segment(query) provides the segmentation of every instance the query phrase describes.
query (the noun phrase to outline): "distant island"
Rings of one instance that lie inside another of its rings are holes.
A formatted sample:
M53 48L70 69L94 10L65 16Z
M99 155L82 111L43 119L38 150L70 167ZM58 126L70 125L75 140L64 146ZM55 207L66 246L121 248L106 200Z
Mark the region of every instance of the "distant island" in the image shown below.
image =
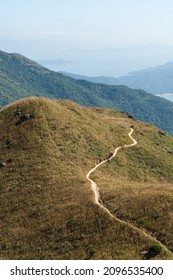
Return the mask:
M173 62L170 62L163 65L160 65L156 67L150 67L143 70L131 72L130 71L129 75L118 77L119 78L113 77L108 77L104 76L96 77L91 77L69 73L64 72L64 75L65 74L76 79L83 79L96 83L102 83L110 85L125 85L135 89L142 89L146 91L158 95L156 94L161 94L168 93L173 94ZM173 100L173 98L171 95L170 100ZM169 99L169 96L165 97Z

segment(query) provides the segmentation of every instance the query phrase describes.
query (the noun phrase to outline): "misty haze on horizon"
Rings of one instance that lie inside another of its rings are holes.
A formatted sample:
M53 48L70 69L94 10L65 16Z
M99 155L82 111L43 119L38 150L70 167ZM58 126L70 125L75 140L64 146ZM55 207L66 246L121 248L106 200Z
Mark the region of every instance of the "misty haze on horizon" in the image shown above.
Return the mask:
M3 51L12 53L15 52L19 53L35 61L51 70L58 71L63 71L71 73L93 77L100 76L108 76L117 77L127 75L134 71L138 71L142 70L146 68L155 67L159 65L163 65L169 62L173 62L173 46L155 45L135 46L118 48L104 49L58 49L58 45L55 51L53 50L46 54L46 49L52 49L50 44L50 48L47 47L47 42L45 42L45 47L42 41L36 43L30 41L30 45L37 46L33 52L31 47L17 42L11 43L9 48L7 45L1 38L0 40L1 46L1 50ZM38 48L38 51L35 50ZM10 46L17 46L13 47Z
M40 64L52 70L57 71L62 71L91 77L104 76L108 76L117 77L127 75L134 71L139 71L147 68L154 67L159 65L163 65L169 62L173 62L173 46L163 46L157 45L149 46L136 46L127 48L87 50L82 50L78 49L59 51L58 54L59 55L58 60L56 53L51 61L48 59L43 61L40 59L36 59Z
M71 1L67 0L63 1L57 0L32 0L28 1L16 0L6 0L1 3L0 18L0 50L11 53L16 52L36 61L42 61L49 60L48 68L57 71L63 71L90 76L113 76L115 77L125 75L131 72L167 63L173 61L173 19L172 15L173 7L173 0L147 0L143 1L133 0L111 0L107 1L91 0L85 1L77 0ZM56 60L56 62L51 65L50 60Z

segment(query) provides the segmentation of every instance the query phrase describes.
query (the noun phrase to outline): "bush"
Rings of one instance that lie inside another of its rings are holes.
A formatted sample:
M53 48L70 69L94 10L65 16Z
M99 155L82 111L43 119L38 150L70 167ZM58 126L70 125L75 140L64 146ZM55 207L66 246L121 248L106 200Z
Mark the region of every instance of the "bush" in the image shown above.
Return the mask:
M162 250L162 246L159 244L154 244L149 248L148 255L149 258L157 256Z
M89 255L90 259L96 252L96 249L92 247L90 247L89 250Z

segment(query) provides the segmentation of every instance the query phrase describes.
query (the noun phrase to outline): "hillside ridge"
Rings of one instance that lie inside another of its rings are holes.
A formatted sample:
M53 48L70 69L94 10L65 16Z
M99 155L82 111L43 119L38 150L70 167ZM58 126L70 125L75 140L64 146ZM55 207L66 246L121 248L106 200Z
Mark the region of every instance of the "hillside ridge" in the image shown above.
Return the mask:
M149 258L156 259L172 259L172 206L173 156L173 139L153 126L130 119L124 114L117 111L95 107L90 108L82 107L69 100L52 100L45 98L32 97L20 100L6 107L0 111L0 163L4 163L0 168L1 184L0 188L2 198L0 208L1 220L0 244L1 248L0 259L142 259L141 251L149 251L153 245L162 243L160 252ZM129 130L133 125L134 137L138 143L134 148L123 149L111 160L100 166L97 171L92 173L92 180L98 183L101 200L104 205L117 219L112 218L107 212L94 202L94 194L85 175L91 167L108 153L118 147L130 145ZM19 123L20 118L26 115L33 116ZM142 234L141 229L152 233L151 236ZM119 220L130 221L135 227ZM160 226L160 220L164 222L164 226ZM22 115L16 114L20 110Z
M0 66L0 108L16 100L30 96L47 97L53 99L69 99L83 106L95 106L115 109L130 113L134 118L157 125L159 128L172 135L173 135L173 103L164 99L152 95L142 90L136 90L123 86L110 86L102 84L96 84L82 80L80 81L56 72L51 71L20 55L14 54L8 54L1 51L0 56L1 61Z

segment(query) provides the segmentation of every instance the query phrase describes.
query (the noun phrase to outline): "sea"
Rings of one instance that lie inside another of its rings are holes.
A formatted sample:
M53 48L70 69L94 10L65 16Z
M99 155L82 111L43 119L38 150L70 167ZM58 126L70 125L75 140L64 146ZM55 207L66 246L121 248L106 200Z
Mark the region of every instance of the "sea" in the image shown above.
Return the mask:
M173 102L173 93L165 93L161 94L157 94L157 96L159 96Z

